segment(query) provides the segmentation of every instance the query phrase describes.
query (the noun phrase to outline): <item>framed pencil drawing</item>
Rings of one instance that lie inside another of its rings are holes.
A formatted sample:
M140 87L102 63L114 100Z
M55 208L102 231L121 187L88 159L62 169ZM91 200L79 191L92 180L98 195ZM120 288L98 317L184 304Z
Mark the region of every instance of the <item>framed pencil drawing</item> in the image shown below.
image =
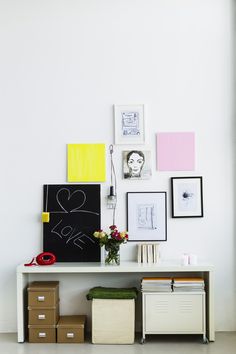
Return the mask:
M202 181L202 177L196 176L198 177L172 177L171 180L172 202L172 218L198 217L203 217L203 200Z
M167 223L166 192L127 192L127 226L129 234L129 241L133 241L137 242L142 241L167 241Z
M115 144L145 144L145 126L144 107L143 103L138 105L114 105L114 117L115 139Z
M122 156L123 154L123 177L124 179L135 180L150 179L152 175L151 166L151 151L135 150L131 150L127 151L123 151Z

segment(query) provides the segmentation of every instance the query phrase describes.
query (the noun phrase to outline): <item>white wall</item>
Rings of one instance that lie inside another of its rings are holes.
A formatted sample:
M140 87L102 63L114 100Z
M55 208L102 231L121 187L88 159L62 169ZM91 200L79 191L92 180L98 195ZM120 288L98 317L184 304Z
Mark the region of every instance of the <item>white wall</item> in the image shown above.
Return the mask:
M130 191L170 191L170 176L202 175L204 180L204 218L170 219L170 200L168 196L168 241L161 245L162 259L177 259L184 252L195 252L201 259L215 264L216 322L216 330L236 330L235 312L236 308L234 214L234 160L233 147L235 126L233 120L233 2L228 0L18 0L0 0L0 94L1 196L0 331L16 331L16 294L15 271L17 264L28 261L42 250L42 226L40 222L40 215L42 208L42 184L47 183L66 183L66 143L101 142L108 145L113 142L112 104L145 103L147 108L147 143L145 147L152 149L153 177L148 181L127 181L121 179L121 152L124 147L116 145L115 152L119 198L118 202L117 223L121 229L126 227L125 192ZM157 172L155 164L155 133L163 131L194 131L196 135L196 172ZM106 228L112 221L111 211L106 210L103 200L102 225ZM122 259L132 259L134 255L134 244L123 246ZM102 185L103 197L107 190L109 180Z

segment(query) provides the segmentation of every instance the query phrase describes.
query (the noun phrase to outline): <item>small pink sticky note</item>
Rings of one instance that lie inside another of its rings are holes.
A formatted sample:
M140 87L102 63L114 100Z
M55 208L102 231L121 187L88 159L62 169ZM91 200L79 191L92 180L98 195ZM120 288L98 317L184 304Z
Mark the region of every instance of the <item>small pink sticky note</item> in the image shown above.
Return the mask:
M157 133L157 170L164 171L191 171L195 169L195 134L192 132L168 132L163 133Z

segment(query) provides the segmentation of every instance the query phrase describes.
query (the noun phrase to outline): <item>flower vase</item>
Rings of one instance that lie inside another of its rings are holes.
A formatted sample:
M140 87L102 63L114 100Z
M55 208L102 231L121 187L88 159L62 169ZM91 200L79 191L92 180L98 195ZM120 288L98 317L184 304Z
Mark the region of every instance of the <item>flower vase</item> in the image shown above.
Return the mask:
M120 245L118 244L106 244L105 247L105 265L120 265Z

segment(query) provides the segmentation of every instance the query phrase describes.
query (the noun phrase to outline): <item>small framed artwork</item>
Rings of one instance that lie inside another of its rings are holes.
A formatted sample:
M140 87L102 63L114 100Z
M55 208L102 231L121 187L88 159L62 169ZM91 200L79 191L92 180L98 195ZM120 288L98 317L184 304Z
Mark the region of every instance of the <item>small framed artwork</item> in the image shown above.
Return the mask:
M114 105L114 116L115 138L115 144L145 144L145 126L144 107L143 103L138 105Z
M203 200L202 181L202 177L196 176L198 177L171 177L172 203L172 218L197 217L203 217Z
M132 180L139 179L150 179L152 174L151 167L151 151L131 150L129 151L123 151L123 178Z
M129 234L129 241L133 241L137 242L142 241L167 241L167 223L166 192L127 192L127 226Z

